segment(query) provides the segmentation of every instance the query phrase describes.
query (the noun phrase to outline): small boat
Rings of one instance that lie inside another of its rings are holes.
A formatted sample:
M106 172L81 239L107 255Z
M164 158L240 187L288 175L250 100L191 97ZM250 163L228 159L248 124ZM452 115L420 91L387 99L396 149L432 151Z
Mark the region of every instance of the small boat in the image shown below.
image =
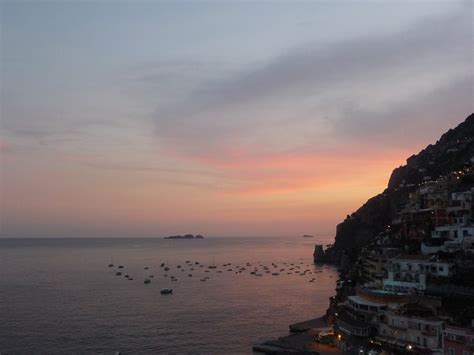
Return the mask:
M164 267L165 265L165 263L161 263L160 267Z
M192 277L193 275L192 274L188 274L188 277Z
M112 263L108 264L108 267L113 267L114 265L115 264Z
M146 267L143 268L146 270L148 270L150 268L146 266Z
M171 281L178 281L178 279L174 278L172 278Z
M118 268L121 269L125 267L123 265L119 265Z
M154 275L149 275L149 278L154 278Z
M274 276L276 276L281 275L279 273L275 272L271 274Z
M123 274L120 272L116 272L116 276L120 276Z
M163 294L171 294L173 293L173 289L165 288L161 290L160 293Z
M169 271L169 267L165 267L164 269L165 271Z
M200 281L206 281L208 279L206 278L201 278Z
M144 280L144 284L150 284L151 282L151 280L147 278Z

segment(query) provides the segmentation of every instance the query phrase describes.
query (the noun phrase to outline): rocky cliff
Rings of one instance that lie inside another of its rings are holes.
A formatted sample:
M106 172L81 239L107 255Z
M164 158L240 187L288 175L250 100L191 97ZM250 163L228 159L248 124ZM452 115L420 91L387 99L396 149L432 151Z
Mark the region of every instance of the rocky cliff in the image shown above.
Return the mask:
M408 158L406 165L396 168L392 173L387 187L384 192L370 199L361 207L337 226L336 238L332 252L344 251L349 252L355 252L364 245L374 236L384 230L397 213L408 201L408 195L417 185L425 180L431 180L474 162L474 114L470 114L463 123L445 133L435 144L431 144L419 153Z

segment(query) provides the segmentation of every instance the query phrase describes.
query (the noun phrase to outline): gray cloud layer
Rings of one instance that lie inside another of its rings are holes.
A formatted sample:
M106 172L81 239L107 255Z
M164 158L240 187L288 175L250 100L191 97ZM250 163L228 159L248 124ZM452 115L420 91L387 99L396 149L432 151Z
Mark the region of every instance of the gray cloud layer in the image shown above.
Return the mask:
M267 145L269 151L282 145L289 150L307 149L319 139L324 139L328 143L340 139L365 139L376 132L393 140L389 143L396 144L399 140L393 135L403 130L385 132L388 128L398 127L397 122L417 127L423 124L438 123L444 119L448 124L459 121L472 111L472 49L473 41L471 12L458 12L441 17L426 19L400 32L387 36L375 36L348 41L320 48L312 44L286 53L263 66L204 84L182 102L158 109L155 116L156 130L160 141L164 146L190 157L211 155L224 157L231 144L251 148L260 143L268 143L272 137L279 141L275 146ZM393 97L379 99L382 90ZM291 141L291 133L303 138ZM403 139L416 138L409 135Z

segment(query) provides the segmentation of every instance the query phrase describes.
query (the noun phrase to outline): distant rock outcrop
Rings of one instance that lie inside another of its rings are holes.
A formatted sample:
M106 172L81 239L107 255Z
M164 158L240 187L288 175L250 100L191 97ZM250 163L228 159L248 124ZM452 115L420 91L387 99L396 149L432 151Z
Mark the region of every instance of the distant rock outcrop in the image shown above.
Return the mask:
M199 234L195 236L192 234L187 234L183 235L175 235L166 237L163 239L204 239L204 237L203 236Z
M460 169L466 165L474 163L474 114L471 114L463 123L443 134L436 144L428 146L418 154L408 158L406 165L396 168L392 173L386 189L383 193L369 199L366 203L337 226L337 231L334 246L328 252L332 254L339 252L353 253L366 244L373 237L384 230L394 217L397 212L407 203L410 192L414 191L419 184L425 181L433 180L454 170Z

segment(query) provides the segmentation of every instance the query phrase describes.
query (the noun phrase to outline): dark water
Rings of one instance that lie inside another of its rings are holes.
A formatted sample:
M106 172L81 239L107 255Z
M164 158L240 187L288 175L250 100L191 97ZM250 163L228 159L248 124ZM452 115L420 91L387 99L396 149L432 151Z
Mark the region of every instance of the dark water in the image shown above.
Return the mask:
M322 315L328 304L328 298L334 294L336 271L328 267L315 267L310 263L315 239L237 238L209 238L202 240L124 239L0 239L0 353L111 353L118 351L125 353L193 353L231 354L250 353L252 344L287 334L288 324ZM258 261L274 270L291 267L282 263L293 263L314 273L302 276L280 272L279 277L264 273L262 278L249 274ZM184 264L186 260L208 265L214 262L223 273L194 266L194 271ZM134 277L133 282L115 274L116 269L107 267L113 257L114 265L124 264L123 273ZM178 282L171 282L159 266L163 261L172 267L168 274L178 277ZM174 295L160 295L162 287L173 287ZM144 285L143 279L150 274L155 274L150 285ZM235 275L235 265L245 266L248 270ZM211 278L205 282L199 281L204 275ZM176 265L182 265L186 271L177 270ZM253 267L246 267L245 262L251 262ZM276 263L279 268L274 268L270 263ZM233 263L228 267L222 267L226 263ZM308 282L313 276L317 281Z

